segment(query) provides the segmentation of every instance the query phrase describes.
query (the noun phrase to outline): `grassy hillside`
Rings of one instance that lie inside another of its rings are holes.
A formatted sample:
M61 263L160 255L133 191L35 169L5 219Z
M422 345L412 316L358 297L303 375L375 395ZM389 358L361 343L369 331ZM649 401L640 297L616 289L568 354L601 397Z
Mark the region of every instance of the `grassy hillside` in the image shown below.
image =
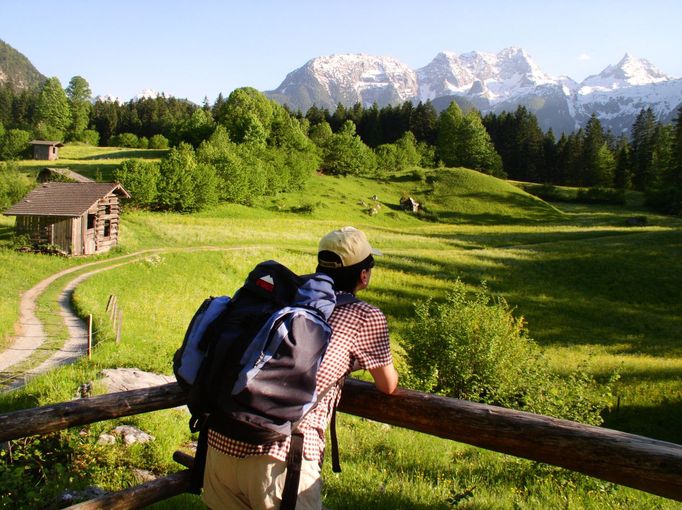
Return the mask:
M68 168L87 177L105 182L113 180L113 171L124 161L129 159L159 160L166 154L168 150L135 149L112 147L94 147L83 144L67 144L59 150L59 159L54 161L36 160L24 160L19 162L20 168L36 174L45 167L60 168Z
M372 242L384 252L363 297L386 311L400 370L405 370L400 346L414 314L414 302L431 297L439 300L457 277L472 287L484 280L495 294L505 297L527 321L530 334L543 348L549 362L559 373L581 364L602 381L619 370L611 411L605 416L607 426L682 443L682 431L674 425L682 421L682 349L680 342L682 299L678 290L682 284L682 227L680 221L627 207L546 204L508 183L464 169L436 170L423 181L409 173L387 183L356 178L315 176L305 190L268 199L248 207L225 204L199 214L189 215L126 211L123 219L121 253L160 246L170 251L95 276L80 285L74 297L81 312L95 315L99 339L92 362L83 361L34 381L25 390L1 401L5 409L70 399L79 383L96 379L100 369L125 365L170 374L170 359L196 306L207 294L233 293L253 264L266 258L277 258L301 273L313 270L317 239L330 229L349 224L366 230ZM345 416L340 430L344 473L339 477L326 471L325 505L336 509L355 508L680 508L673 502L569 472ZM170 452L189 438L183 413L168 411L127 419L156 435L156 445L127 451L117 447L114 454L95 445L98 432L112 428L112 424L93 425L78 437L72 458L99 468L78 473L75 485L95 483L111 489L133 483L129 466L142 467L158 473L177 469L170 460ZM2 251L1 280L8 283L0 303L0 335L9 334L19 294L44 276L75 262ZM114 344L104 309L109 295L116 294L125 316L121 345ZM426 205L429 221L398 209L399 198L406 192ZM188 496L158 508L200 508L195 499ZM647 227L626 227L627 217L647 214ZM0 242L9 235L12 221L0 220Z

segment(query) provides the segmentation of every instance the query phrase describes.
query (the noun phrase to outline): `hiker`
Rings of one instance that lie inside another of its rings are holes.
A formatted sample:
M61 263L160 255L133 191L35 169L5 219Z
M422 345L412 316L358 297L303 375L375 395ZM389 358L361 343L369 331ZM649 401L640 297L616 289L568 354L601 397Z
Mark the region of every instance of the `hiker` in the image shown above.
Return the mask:
M317 376L317 392L323 396L318 404L305 418L300 427L304 434L303 457L296 510L321 509L321 467L325 446L325 431L341 396L342 378L357 369L367 369L372 376L378 390L387 394L393 393L397 387L398 375L393 365L386 318L378 308L356 299L349 303L336 307L328 321L334 332ZM286 460L291 439L262 445L254 445L237 441L209 429L207 458L204 479L203 500L211 510L228 509L279 509L286 474ZM336 294L348 293L353 295L368 287L374 262L374 256L381 253L372 248L363 232L352 227L344 227L323 237L319 243L317 272L325 273L333 279Z

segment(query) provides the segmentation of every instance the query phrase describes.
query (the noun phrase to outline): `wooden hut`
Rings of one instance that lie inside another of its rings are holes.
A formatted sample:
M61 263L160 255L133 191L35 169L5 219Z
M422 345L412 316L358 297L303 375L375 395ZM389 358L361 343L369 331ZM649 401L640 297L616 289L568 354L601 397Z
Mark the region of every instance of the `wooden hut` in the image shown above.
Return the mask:
M58 148L65 146L61 142L57 141L32 140L29 144L33 146L34 160L58 160Z
M120 198L131 198L127 191L118 183L81 182L74 183L55 182L48 182L40 185L19 202L3 213L8 216L16 216L16 230L18 234L27 234L34 244L52 244L64 253L72 255L87 255L105 252L117 244L118 240L120 213Z
M400 203L401 208L405 211L410 212L419 212L420 204L413 199L413 198L409 196L404 196L406 197L401 198Z
M37 176L37 181L41 183L54 181L59 182L94 182L93 180L82 175L67 168L52 168L46 167L41 170Z

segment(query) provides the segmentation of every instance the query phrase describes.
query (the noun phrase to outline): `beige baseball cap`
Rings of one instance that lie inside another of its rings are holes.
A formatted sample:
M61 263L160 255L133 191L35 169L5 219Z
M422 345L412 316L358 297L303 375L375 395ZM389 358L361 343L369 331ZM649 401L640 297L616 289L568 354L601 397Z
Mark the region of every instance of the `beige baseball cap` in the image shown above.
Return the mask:
M337 255L341 259L341 263L337 262L322 260L318 257L318 264L323 267L328 268L338 268L351 266L361 262L371 255L383 255L380 251L371 247L364 232L350 226L348 226L331 232L323 237L319 242L318 252L328 251Z

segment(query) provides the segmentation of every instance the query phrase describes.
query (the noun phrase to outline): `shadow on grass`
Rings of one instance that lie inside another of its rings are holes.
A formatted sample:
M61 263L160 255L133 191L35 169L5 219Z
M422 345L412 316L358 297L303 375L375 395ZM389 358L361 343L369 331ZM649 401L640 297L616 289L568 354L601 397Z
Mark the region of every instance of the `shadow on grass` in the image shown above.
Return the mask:
M633 406L621 405L620 409L613 410L604 416L604 427L631 433L678 444L682 444L682 429L679 425L682 421L682 395L678 400L661 404L657 406Z
M639 235L602 236L580 242L548 243L525 247L521 256L504 249L483 250L458 259L416 256L407 259L387 258L379 263L381 267L411 275L448 280L459 278L466 284L479 285L482 280L486 280L492 293L503 296L528 322L531 337L544 346L601 345L617 347L619 354L645 354L658 357L682 356L679 332L682 328L682 299L678 289L682 286L682 230L646 232ZM410 303L424 299L424 294L442 295L442 291L412 285L398 291L373 287L387 312L398 317L411 317ZM453 249L463 250L456 240L452 240ZM562 234L551 234L558 237L560 241Z
M165 156L169 151L165 149L156 149L152 150L148 149L122 149L117 151L83 158L81 160L96 160L119 159L129 159L133 158L138 159L159 159Z
M14 226L5 225L1 225L0 228L0 241L4 241L5 242L9 241L13 238L14 232Z

